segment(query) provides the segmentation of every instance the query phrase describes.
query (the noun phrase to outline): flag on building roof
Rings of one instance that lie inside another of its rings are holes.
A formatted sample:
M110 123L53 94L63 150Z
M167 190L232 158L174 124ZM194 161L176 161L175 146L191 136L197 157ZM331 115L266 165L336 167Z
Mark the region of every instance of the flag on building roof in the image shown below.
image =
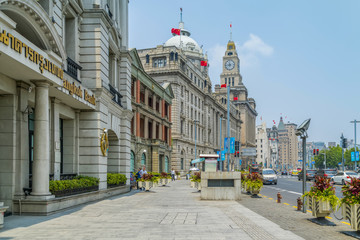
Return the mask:
M221 87L222 88L226 88L227 87L226 84L222 84Z
M237 101L238 99L238 97L234 97L234 101Z
M178 29L172 28L171 31L171 33L178 35L180 35L180 29Z
M207 61L201 61L201 66L207 66Z

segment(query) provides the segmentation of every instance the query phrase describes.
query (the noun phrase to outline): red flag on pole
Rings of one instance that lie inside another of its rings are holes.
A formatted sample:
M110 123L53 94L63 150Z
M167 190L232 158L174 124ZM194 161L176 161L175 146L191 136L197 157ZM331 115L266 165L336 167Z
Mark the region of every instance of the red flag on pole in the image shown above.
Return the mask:
M232 26L232 24L230 24L230 29Z
M234 101L237 101L238 99L238 97L234 97Z
M222 88L226 88L227 87L226 84L222 84L221 87Z
M172 34L180 35L180 29L178 29L172 28L171 31Z
M207 61L201 61L201 66L207 66Z

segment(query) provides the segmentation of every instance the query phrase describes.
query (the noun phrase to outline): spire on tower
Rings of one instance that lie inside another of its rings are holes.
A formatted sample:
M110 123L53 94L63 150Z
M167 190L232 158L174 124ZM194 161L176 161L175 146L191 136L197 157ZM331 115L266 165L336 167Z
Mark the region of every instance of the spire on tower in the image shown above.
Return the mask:
M230 41L232 41L232 23L230 23Z
M182 8L180 8L180 22L182 22Z

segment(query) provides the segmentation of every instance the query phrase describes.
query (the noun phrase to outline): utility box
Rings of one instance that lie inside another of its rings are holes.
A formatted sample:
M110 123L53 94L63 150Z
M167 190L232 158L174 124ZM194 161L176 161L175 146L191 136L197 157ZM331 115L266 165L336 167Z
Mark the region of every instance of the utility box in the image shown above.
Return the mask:
M240 200L241 196L241 172L224 172L220 171L214 172L208 172L204 171L206 172L201 172L201 200Z
M6 210L8 207L3 205L3 202L0 202L0 229L3 228L4 222L4 214Z

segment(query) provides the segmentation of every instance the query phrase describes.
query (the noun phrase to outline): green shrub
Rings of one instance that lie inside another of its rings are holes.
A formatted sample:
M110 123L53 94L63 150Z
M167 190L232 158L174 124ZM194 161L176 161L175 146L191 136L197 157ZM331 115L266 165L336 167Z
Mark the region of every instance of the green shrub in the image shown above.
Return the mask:
M107 184L112 185L126 184L127 178L124 174L116 173L107 173Z
M99 184L99 179L94 177L82 176L78 176L71 180L51 180L49 183L49 190L52 194L59 191L66 190L76 189L81 188L94 186L98 186Z

